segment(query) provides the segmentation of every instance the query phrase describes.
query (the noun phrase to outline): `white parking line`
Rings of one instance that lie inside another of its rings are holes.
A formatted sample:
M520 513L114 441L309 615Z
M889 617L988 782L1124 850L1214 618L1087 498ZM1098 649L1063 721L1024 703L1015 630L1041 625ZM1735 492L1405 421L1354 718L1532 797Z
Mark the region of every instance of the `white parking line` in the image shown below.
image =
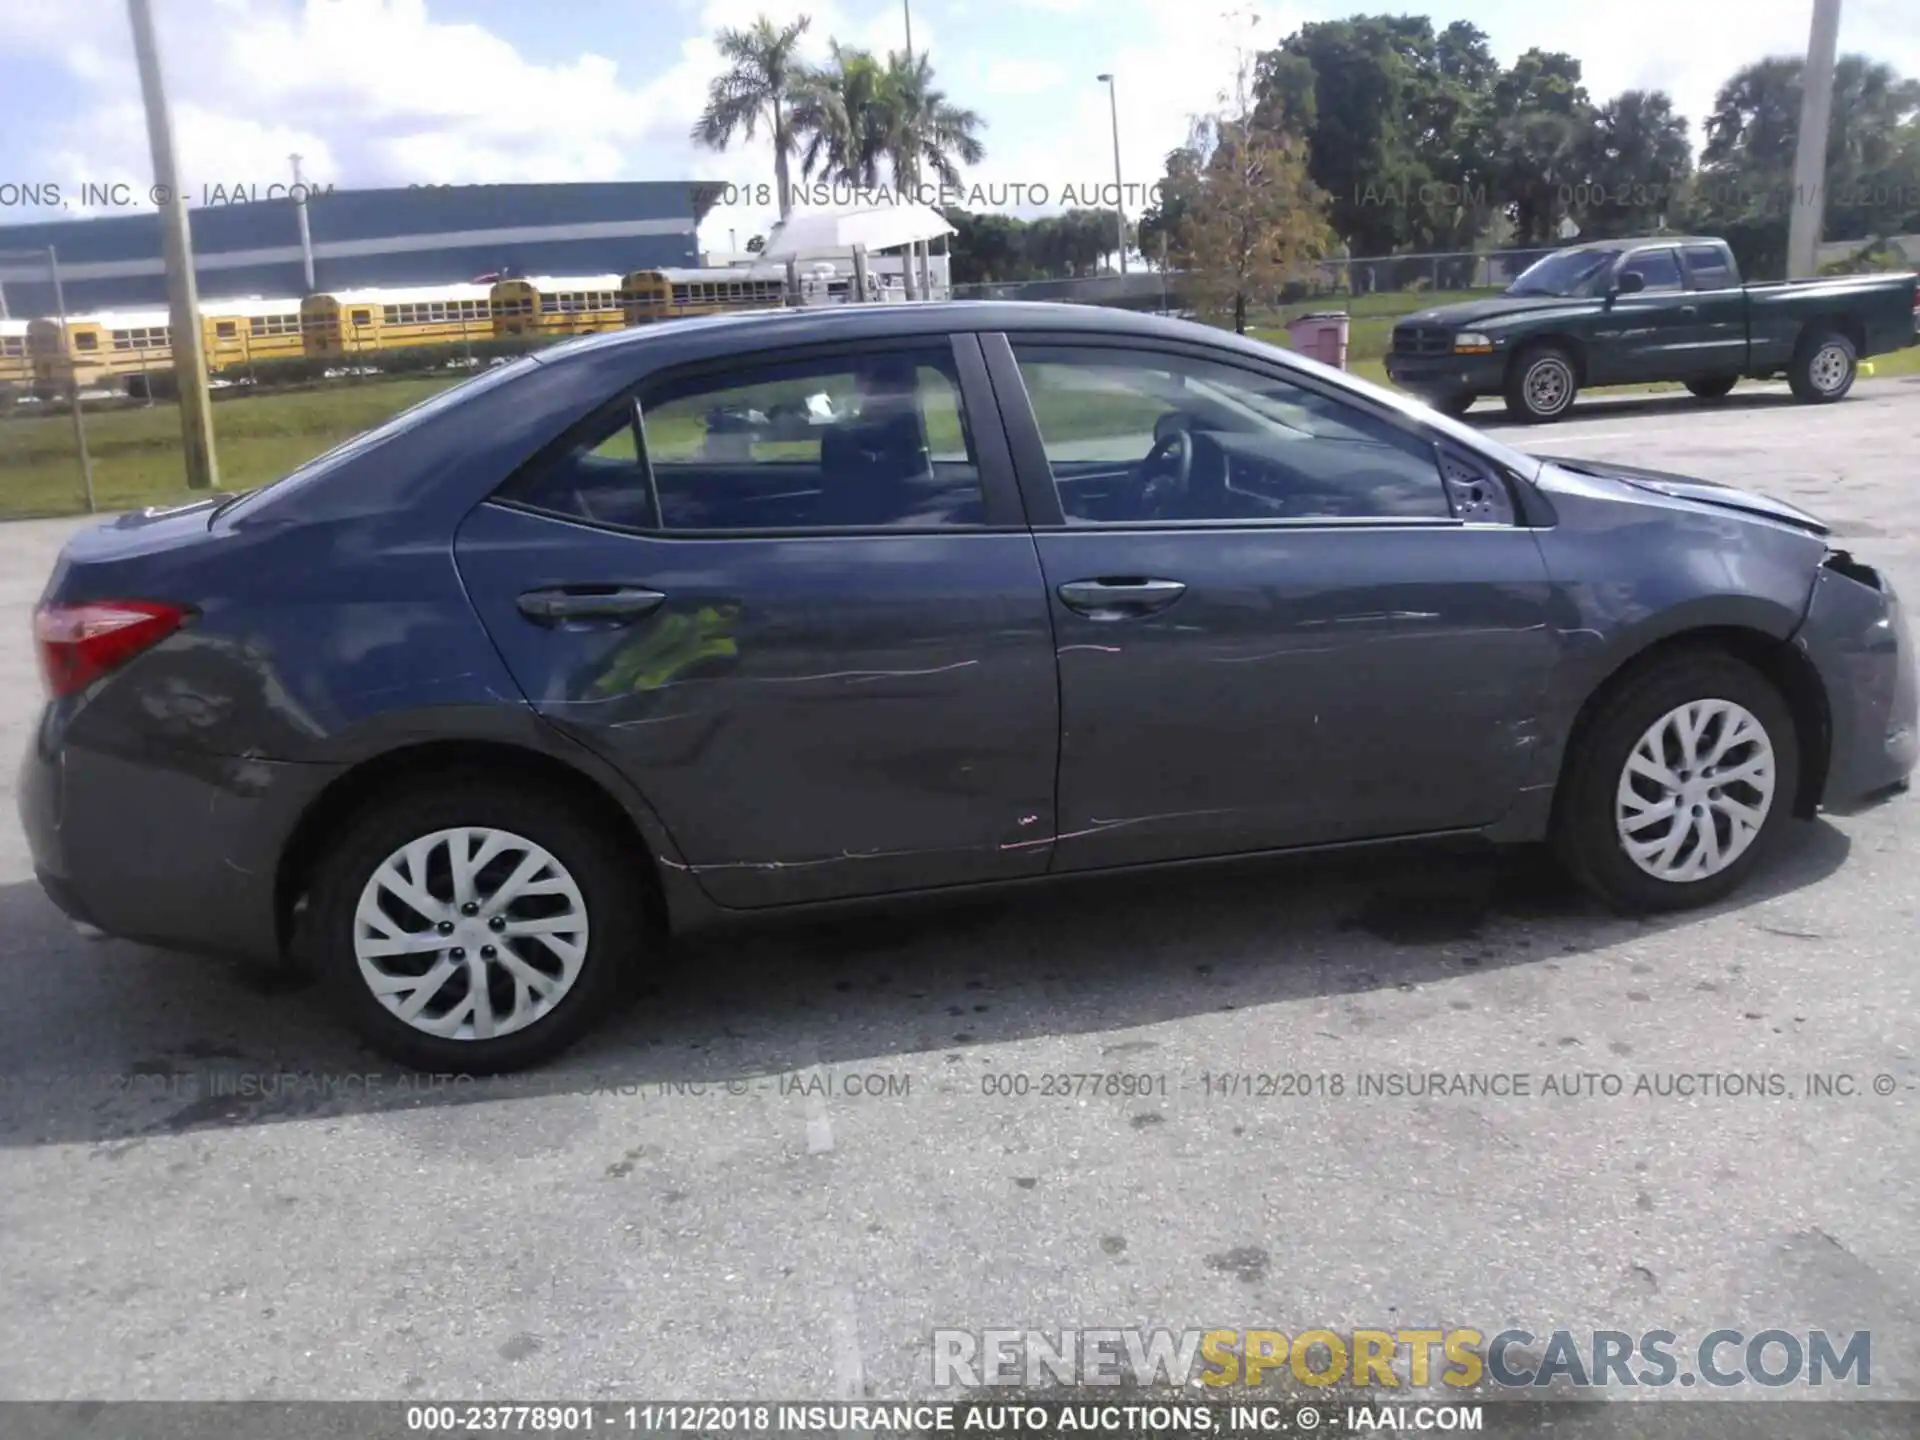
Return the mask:
M814 1043L807 1041L802 1056L804 1063L800 1074L806 1127L807 1149L810 1155L832 1152L834 1145L833 1126L826 1099L826 1081Z
M848 1286L835 1287L831 1295L829 1320L836 1401L854 1401L865 1398L864 1366L859 1341L858 1315L853 1294Z

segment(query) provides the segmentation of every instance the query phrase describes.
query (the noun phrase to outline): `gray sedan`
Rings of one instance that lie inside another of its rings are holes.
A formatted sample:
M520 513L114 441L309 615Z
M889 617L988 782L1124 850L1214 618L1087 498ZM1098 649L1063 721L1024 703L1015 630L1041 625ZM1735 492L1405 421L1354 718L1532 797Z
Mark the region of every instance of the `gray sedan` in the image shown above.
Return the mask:
M1572 871L1618 908L1647 912L1713 902L1741 884L1792 821L1902 788L1916 760L1916 683L1905 617L1884 576L1832 546L1822 523L1786 503L1658 472L1521 455L1454 420L1296 356L1191 324L1083 307L988 303L814 309L663 324L568 343L463 383L255 493L101 524L67 544L35 617L49 691L19 792L41 884L73 918L96 929L174 947L316 966L349 1019L388 1054L431 1070L494 1071L550 1057L606 1010L622 966L643 962L673 931L766 913L1247 855L1423 837L1552 843Z

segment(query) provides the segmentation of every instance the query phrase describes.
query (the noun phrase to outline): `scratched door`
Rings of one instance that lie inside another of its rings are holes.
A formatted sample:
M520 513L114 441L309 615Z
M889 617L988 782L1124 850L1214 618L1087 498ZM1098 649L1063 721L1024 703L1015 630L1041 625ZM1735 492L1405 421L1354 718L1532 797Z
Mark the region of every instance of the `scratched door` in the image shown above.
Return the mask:
M1551 654L1544 570L1532 536L1521 530L1276 527L1192 532L1057 531L1037 535L1049 582L1104 575L1166 577L1188 586L1178 602L1156 615L1102 622L1057 604L1062 714L1059 868L1082 868L1478 826L1497 820L1513 802L1531 754L1527 741Z
M1059 731L1051 628L1039 567L1002 449L973 435L972 377L943 337L920 343L865 380L897 379L897 391L850 394L846 379L866 354L809 353L803 361L752 363L641 388L642 435L623 437L624 410L535 465L502 503L481 505L461 528L456 554L475 606L528 699L545 718L623 769L657 813L700 884L721 905L753 907L1033 875L1049 864Z

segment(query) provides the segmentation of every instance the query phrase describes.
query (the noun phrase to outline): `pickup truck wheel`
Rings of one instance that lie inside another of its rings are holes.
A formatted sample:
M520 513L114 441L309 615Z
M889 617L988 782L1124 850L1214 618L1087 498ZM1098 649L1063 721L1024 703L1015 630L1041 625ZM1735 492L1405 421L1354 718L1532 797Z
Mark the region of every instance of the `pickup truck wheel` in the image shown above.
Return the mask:
M1578 393L1577 373L1572 357L1564 350L1552 344L1531 349L1517 356L1509 373L1505 396L1508 412L1516 418L1529 423L1542 423L1557 420L1571 408Z
M1796 398L1807 403L1831 403L1844 397L1850 390L1857 375L1858 363L1857 349L1849 338L1835 331L1811 333L1803 339L1788 370L1789 384Z
M1738 376L1724 376L1718 377L1690 380L1686 382L1686 388L1695 396L1704 400L1718 400L1729 394L1738 382Z

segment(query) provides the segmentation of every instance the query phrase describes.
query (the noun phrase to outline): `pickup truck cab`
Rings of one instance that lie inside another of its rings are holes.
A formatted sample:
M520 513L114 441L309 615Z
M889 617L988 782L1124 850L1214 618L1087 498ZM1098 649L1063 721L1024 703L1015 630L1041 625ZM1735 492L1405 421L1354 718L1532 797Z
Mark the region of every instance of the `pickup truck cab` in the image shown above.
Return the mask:
M1705 236L1600 241L1557 251L1530 267L1499 295L1412 314L1395 327L1386 364L1390 380L1448 414L1463 414L1479 396L1502 395L1515 418L1531 422L1555 421L1569 410L1582 387L1678 381L1703 400L1720 400L1742 379L1787 378L1797 399L1811 403L1835 402L1849 393L1862 358L1915 344L1920 338L1920 278L1911 273L1862 275L1744 285L1726 242Z

